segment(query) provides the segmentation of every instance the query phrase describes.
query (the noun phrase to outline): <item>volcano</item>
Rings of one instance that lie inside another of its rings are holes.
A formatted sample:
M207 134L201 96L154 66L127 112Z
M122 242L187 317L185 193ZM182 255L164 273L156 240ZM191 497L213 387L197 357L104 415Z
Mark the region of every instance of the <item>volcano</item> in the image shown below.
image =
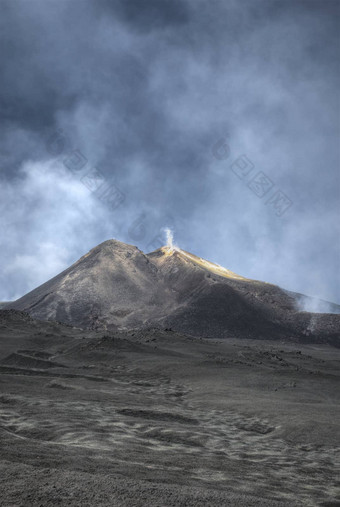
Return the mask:
M340 332L340 314L317 314L298 311L297 306L298 295L271 284L246 278L176 247L166 246L146 255L136 247L114 240L108 240L94 248L66 270L16 301L9 303L5 307L27 312L36 319L59 321L76 327L111 331L116 330L153 327L167 329L199 337L216 338L249 338L339 344ZM336 312L340 312L340 306L332 305Z
M340 315L299 312L295 302L302 297L274 285L246 278L176 247L168 245L146 255L134 246L110 240L96 247L62 273L0 311L0 474L3 484L1 505L50 506L54 505L147 506L193 506L287 507L302 505L337 505L337 467L339 460L339 439Z

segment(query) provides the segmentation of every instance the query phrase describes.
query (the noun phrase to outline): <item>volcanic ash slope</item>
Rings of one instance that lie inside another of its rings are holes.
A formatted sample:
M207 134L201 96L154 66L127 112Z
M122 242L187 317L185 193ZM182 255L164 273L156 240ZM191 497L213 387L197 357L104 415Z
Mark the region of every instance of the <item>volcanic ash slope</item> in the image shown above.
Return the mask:
M147 255L135 247L112 239L97 246L66 270L6 307L29 312L34 317L43 320L56 320L79 327L113 330L119 328L150 327L167 327L196 336L204 336L213 338L230 337L261 338L339 344L340 334L340 315L330 314L315 314L297 311L296 296L272 284L244 278L226 269L195 256L178 248L163 247Z

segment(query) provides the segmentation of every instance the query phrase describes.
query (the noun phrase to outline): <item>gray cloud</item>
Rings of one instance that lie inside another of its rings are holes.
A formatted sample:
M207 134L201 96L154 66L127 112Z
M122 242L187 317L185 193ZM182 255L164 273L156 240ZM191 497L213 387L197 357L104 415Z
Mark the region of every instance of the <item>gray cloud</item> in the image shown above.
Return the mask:
M0 0L1 15L0 134L1 194L1 299L16 298L67 266L94 245L112 236L147 249L163 240L161 229L171 225L175 230L175 241L183 248L217 262L245 276L276 283L288 289L340 302L339 255L339 43L338 28L340 3L333 1L289 1L183 0L173 1ZM241 181L231 169L232 162L244 153L254 166L253 175L263 170L275 187L261 199L247 186L250 180ZM118 188L125 198L117 207L89 190L81 181L93 167L103 175L104 189ZM282 217L276 216L274 207L265 201L279 189L294 203ZM88 160L82 171L69 171L62 162L77 148ZM211 149L222 136L226 138L230 150L227 159L217 161ZM51 141L60 130L62 143L53 147Z

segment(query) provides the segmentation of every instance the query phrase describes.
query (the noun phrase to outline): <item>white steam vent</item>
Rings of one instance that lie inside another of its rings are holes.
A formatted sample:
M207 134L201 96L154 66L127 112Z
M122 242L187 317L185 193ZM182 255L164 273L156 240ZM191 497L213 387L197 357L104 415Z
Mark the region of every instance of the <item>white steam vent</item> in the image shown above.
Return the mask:
M165 231L166 235L167 247L172 250L173 250L174 246L173 245L173 233L171 229L170 228L166 228Z
M167 227L163 229L166 237L166 248L168 252L168 254L172 254L175 251L180 251L179 247L178 247L174 244L173 231L168 227Z

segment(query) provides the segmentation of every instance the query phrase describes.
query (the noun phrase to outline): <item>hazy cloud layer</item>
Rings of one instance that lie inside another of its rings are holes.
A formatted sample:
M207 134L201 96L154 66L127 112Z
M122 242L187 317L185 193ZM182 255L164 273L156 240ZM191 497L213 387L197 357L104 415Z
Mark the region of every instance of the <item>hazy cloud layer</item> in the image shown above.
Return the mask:
M283 287L340 303L339 136L339 27L340 3L335 0L106 0L0 0L0 111L0 170L1 251L0 300L14 299L61 271L95 245L113 237L149 251L166 241L162 227L173 227L177 245L248 277L276 283Z

